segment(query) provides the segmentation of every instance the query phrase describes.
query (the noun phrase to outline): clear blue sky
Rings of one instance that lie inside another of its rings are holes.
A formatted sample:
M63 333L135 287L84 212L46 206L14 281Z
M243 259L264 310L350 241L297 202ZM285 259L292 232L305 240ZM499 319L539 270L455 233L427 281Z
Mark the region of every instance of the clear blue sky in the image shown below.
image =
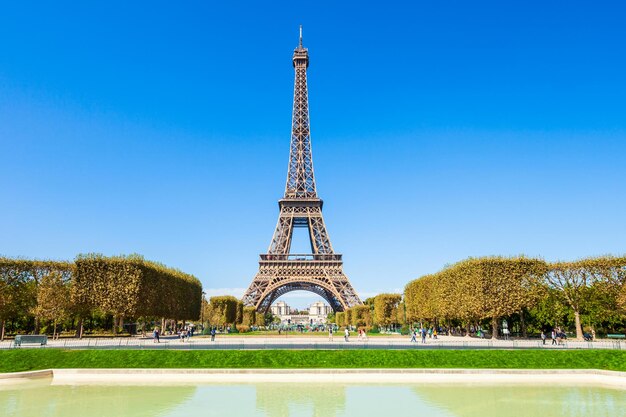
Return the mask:
M400 289L410 280L469 256L526 254L552 260L625 252L626 232L626 6L621 2L409 2L383 6L381 2L154 2L109 2L89 6L78 2L5 3L0 10L0 254L69 260L80 252L137 253L197 275L211 292L241 292L256 272L258 255L266 250L274 228L287 170L293 85L292 52L297 43L298 25L304 24L304 44L310 50L309 86L314 157L319 194L325 201L325 218L335 250L344 254L346 272L361 295Z

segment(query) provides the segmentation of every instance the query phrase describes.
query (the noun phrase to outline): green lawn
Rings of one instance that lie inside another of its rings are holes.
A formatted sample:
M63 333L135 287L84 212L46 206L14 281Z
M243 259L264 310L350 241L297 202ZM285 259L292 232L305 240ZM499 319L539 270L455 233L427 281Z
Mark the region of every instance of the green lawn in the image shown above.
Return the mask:
M574 350L402 350L395 351L383 350L253 350L246 351L234 350L79 350L43 349L17 349L0 351L0 372L10 372L54 368L482 368L537 369L601 369L626 371L626 351Z

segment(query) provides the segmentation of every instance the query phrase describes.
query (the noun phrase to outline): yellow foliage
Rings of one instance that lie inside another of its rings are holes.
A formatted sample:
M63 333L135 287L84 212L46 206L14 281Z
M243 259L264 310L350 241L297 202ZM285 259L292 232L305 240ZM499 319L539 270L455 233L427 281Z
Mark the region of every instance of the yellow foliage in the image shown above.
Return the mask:
M347 310L350 311L350 324L357 327L361 327L365 326L370 327L372 324L372 320L370 312L370 307L367 305L357 305Z
M402 297L400 294L379 294L373 299L374 311L374 322L381 326L389 326L393 324L397 324L402 322L402 315L399 308Z
M541 281L547 270L547 265L541 260L520 257L514 258L486 257L484 258L469 258L450 266L435 274L425 276L411 282L405 287L405 299L407 319L411 322L444 318L457 319L467 322L485 318L495 318L511 314L532 305L536 300L541 288Z

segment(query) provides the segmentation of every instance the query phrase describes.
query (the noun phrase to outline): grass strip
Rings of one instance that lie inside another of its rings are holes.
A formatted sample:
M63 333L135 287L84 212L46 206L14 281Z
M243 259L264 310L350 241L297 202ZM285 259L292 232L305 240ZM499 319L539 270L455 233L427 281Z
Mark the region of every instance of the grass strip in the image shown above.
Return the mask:
M602 350L389 350L197 350L193 351L173 350L72 350L50 349L14 349L0 352L0 372L10 372L56 368L278 368L426 368L521 369L597 369L626 371L626 351Z

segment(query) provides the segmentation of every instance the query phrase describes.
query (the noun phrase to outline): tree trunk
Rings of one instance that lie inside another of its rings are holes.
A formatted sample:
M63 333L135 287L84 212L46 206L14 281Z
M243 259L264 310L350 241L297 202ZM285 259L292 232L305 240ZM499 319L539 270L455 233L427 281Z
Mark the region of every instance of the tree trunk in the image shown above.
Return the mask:
M143 318L142 321L141 329L142 333L142 337L146 338L146 325L145 318Z
M165 335L165 318L163 317L161 321L161 326L160 333L163 335Z
M523 338L527 338L527 330L525 322L525 319L524 310L520 310L520 324L522 335Z
M499 336L498 319L497 317L493 317L492 320L492 339L497 339Z
M82 339L83 333L83 329L84 321L82 317L79 319L76 331L76 337L79 337L77 338Z
M34 330L34 334L39 334L40 329L40 325L38 317L35 317Z
M2 319L1 324L0 337L0 341L4 341L5 335L5 327L6 321Z
M583 340L583 332L580 317L580 313L578 310L574 310L575 321L576 335L576 339L579 340Z
M471 323L470 325L469 321L466 326L466 333L465 337L471 337L470 334Z
M56 318L53 322L53 340L56 340L57 330L56 332L57 328L57 322Z
M124 329L124 318L125 317L121 316L119 318L119 325L120 333L123 333Z

